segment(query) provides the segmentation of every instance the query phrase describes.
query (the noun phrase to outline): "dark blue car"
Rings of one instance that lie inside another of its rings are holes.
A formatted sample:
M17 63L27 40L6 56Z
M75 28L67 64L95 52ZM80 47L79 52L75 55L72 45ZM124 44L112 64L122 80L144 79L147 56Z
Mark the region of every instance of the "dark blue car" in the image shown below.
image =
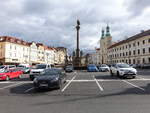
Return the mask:
M89 64L87 67L87 71L90 72L98 72L99 71L96 65L94 64Z

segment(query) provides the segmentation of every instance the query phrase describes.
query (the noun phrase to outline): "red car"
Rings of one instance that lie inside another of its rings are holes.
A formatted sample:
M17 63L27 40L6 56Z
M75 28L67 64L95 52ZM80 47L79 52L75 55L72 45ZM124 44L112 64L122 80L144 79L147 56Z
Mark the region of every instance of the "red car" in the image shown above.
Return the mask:
M23 71L15 69L10 69L12 70L5 70L4 72L0 73L0 80L9 80L15 78L20 78L23 73Z

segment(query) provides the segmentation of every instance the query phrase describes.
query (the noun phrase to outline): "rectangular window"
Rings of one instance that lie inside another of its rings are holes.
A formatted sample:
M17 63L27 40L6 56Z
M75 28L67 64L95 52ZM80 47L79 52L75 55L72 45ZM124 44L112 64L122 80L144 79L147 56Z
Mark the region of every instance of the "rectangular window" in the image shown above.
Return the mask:
M129 48L131 48L131 44L129 44Z
M145 48L143 48L143 54L145 54Z
M143 58L143 63L145 63L145 58Z
M143 40L143 44L145 44L145 40Z
M10 44L10 49L12 49L12 46Z
M139 42L137 43L138 45L139 47Z
M135 64L135 59L133 59L133 64Z
M124 52L123 55L124 56L125 56Z
M126 56L128 56L128 52L126 52Z
M138 49L138 54L140 54L140 49Z
M149 44L150 43L150 39L148 39Z
M150 52L150 46L149 48L149 54Z
M129 51L129 55L131 55L131 51Z
M133 52L134 56L136 53L135 49Z
M150 64L150 58L149 56L148 61Z

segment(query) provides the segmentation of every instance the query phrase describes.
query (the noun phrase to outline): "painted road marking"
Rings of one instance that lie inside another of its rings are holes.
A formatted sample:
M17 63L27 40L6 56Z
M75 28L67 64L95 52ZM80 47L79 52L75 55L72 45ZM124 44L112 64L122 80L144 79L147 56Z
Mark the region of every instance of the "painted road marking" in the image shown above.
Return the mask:
M17 86L23 83L18 83L10 85L0 88L0 90L12 87Z
M22 84L27 83L33 83L33 81L3 81L5 82L0 82L0 84L11 83L24 83Z
M93 75L94 80L99 88L101 90L99 91L104 91L103 87L102 87L94 76Z
M111 81L109 82L114 81L122 81L122 79L95 79L99 82L100 81L108 82ZM95 80L91 80L82 79L78 80L72 80L72 82L95 82ZM144 79L140 78L142 79L128 79L128 81L150 81L150 79ZM70 82L70 80L65 80L68 82Z
M135 87L144 91L146 90L136 85L125 80L121 80L124 82Z
M34 87L32 87L28 89L23 93L26 93L34 89Z
M66 88L70 85L73 80L75 79L76 75L68 82L68 84L60 91L63 92L64 92Z

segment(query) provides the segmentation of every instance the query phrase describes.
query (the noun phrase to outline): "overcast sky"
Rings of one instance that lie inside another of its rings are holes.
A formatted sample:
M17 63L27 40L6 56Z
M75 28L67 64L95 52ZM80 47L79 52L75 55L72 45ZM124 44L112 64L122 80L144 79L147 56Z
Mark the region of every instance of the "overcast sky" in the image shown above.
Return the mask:
M146 30L150 28L150 0L0 0L0 36L5 35L18 37L24 40L28 41L32 41L41 42L47 45L52 46L62 46L66 47L70 49L76 49L76 30L75 28L76 24L76 20L79 19L81 24L80 35L80 48L83 50L90 49L94 49L95 47L99 47L99 40L101 36L101 32L102 28L105 28L107 23L110 25L111 30L111 34L114 41L120 40L126 37L128 37L140 32L142 30Z

